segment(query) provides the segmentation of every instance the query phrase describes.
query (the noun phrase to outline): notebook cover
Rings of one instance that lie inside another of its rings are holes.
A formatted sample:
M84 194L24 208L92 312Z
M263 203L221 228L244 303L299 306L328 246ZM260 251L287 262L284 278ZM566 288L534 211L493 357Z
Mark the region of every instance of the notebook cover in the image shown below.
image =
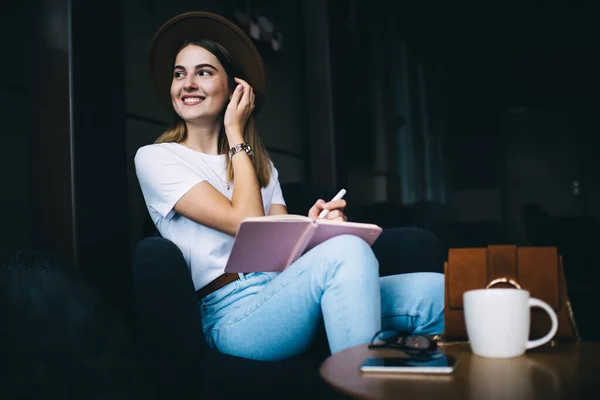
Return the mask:
M380 235L382 231L382 228L376 225L372 224L348 222L340 223L324 220L317 220L316 223L318 226L307 246L305 251L307 251L326 240L327 240L336 236L347 234L356 236L361 238L371 246Z
M302 253L294 254L298 249L297 245L301 242L307 232L312 229L313 222L309 219L289 221L281 220L259 221L243 221L238 229L232 250L225 269L226 273L269 272L282 271L296 258Z

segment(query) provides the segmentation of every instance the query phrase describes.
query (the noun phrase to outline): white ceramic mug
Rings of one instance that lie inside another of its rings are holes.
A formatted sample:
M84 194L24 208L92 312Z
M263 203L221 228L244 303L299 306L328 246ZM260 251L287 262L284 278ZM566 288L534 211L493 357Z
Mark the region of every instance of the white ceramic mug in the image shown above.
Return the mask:
M530 297L530 293L526 290L514 289L482 289L469 291L463 293L464 314L467 332L473 353L483 357L498 358L508 358L521 356L527 350L543 345L553 338L558 328L557 315L549 305L541 300ZM530 322L530 307L540 307L548 313L552 322L552 326L548 334L541 338L534 340L529 340Z

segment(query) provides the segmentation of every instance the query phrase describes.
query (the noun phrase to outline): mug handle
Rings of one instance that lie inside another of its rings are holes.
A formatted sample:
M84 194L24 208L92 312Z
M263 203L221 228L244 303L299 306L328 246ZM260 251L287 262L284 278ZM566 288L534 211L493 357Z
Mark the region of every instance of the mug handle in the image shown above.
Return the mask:
M531 349L542 345L548 342L553 338L557 331L558 327L558 321L557 316L554 310L545 302L541 300L534 298L529 298L529 307L538 307L543 309L547 312L550 317L552 324L550 331L544 337L534 340L529 340L526 345L526 349Z

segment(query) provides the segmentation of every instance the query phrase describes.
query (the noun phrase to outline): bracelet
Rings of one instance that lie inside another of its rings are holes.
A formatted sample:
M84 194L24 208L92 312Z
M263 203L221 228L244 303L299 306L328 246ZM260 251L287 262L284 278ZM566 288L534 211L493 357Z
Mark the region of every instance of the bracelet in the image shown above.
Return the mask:
M229 156L230 160L232 159L234 155L243 150L247 153L251 160L254 160L254 153L250 145L249 144L244 142L236 145L229 150Z

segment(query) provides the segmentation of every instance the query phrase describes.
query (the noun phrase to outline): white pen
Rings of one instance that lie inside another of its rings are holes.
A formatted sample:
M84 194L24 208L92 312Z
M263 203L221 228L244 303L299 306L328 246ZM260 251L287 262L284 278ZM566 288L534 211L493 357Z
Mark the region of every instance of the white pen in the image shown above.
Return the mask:
M333 201L337 200L342 199L345 194L346 194L346 190L345 189L341 189L331 200L330 202ZM321 219L328 215L328 214L330 210L326 209L323 209L317 218Z

